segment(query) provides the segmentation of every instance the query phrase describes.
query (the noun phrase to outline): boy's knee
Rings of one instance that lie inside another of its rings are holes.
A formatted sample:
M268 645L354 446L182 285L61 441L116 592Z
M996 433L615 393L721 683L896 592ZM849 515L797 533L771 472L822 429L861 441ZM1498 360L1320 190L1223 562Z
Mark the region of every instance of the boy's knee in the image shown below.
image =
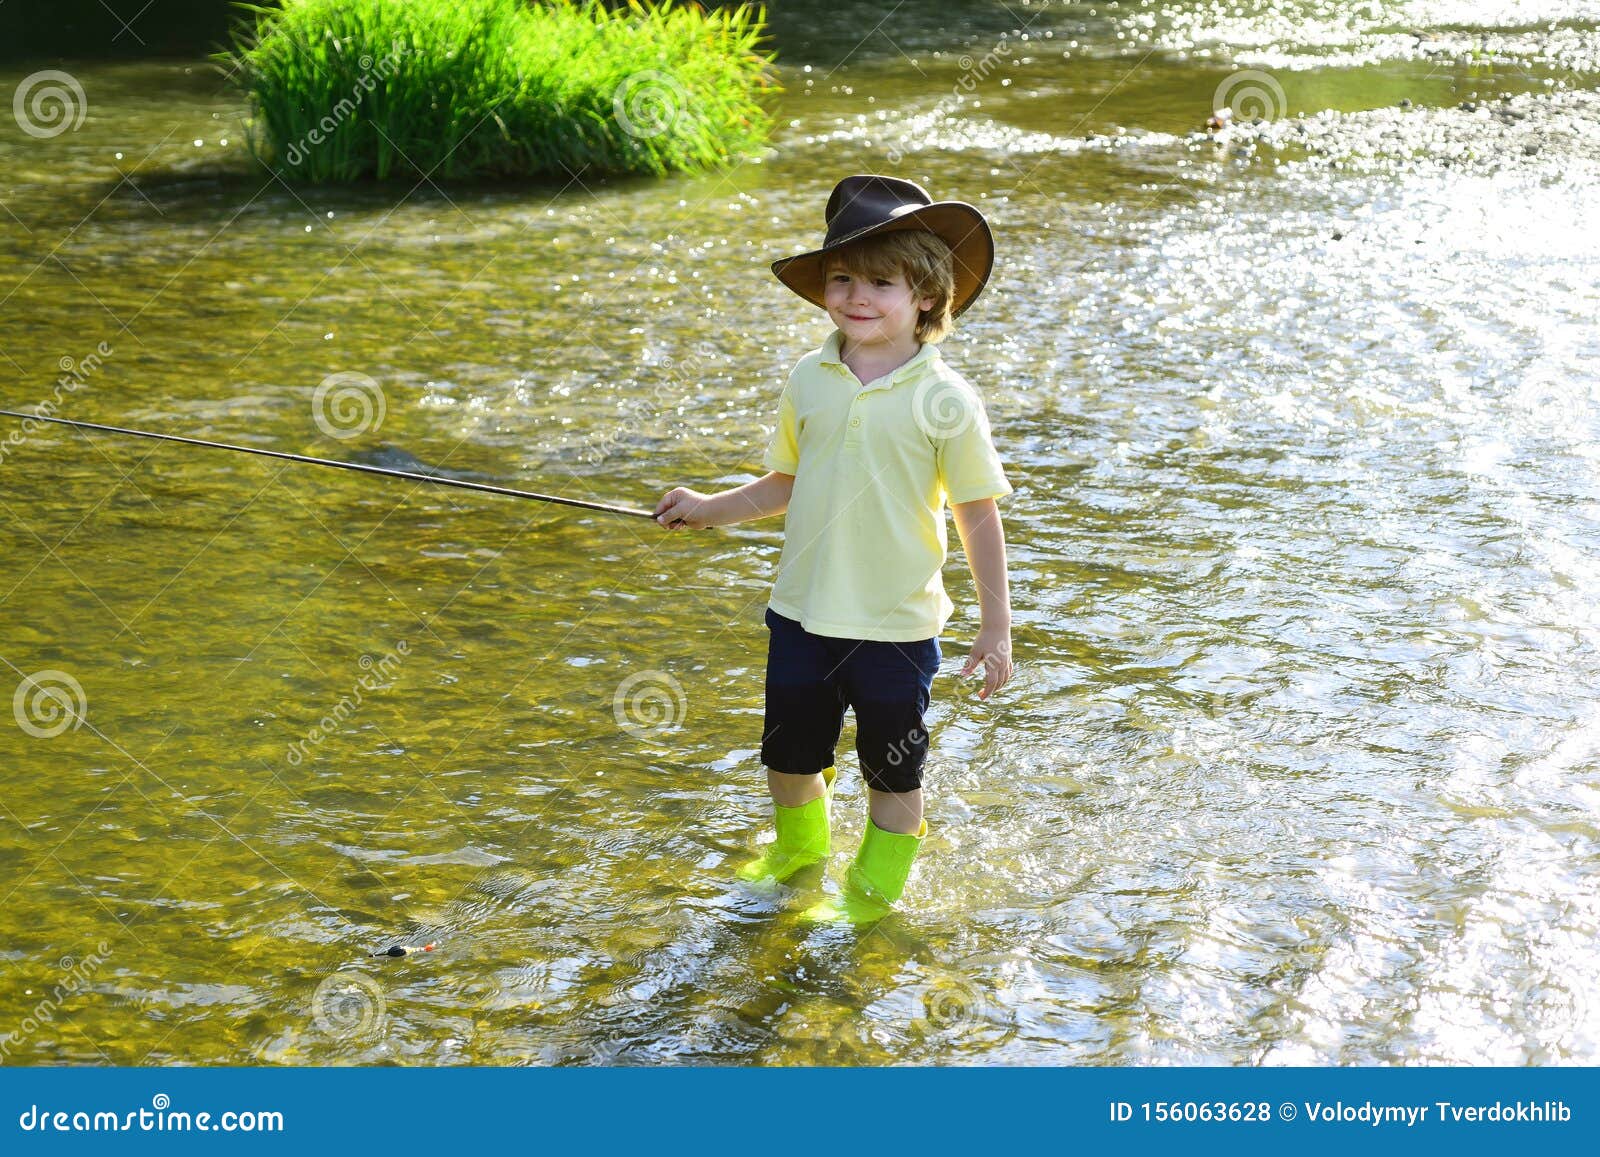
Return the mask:
M886 713L894 719L871 711L864 720L858 707L857 751L866 785L871 789L896 794L917 790L922 786L922 771L929 745L929 737L919 711L900 710Z
M921 768L914 772L903 772L888 776L876 773L869 770L864 773L864 779L870 790L884 794L903 795L922 789Z

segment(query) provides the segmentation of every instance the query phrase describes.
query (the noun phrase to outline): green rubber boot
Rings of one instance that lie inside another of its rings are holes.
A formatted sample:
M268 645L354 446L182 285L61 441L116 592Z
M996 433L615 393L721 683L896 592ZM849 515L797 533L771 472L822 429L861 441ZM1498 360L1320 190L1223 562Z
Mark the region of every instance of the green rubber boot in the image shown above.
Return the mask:
M820 902L805 911L802 917L810 921L858 924L874 921L886 915L902 895L912 862L917 854L928 829L926 819L922 821L916 834L891 833L880 828L869 819L860 848L848 872L840 895Z
M823 769L824 794L795 808L774 804L774 824L778 838L760 857L740 867L735 874L741 879L749 881L769 879L782 882L803 868L826 859L830 850L831 794L836 772L834 767Z

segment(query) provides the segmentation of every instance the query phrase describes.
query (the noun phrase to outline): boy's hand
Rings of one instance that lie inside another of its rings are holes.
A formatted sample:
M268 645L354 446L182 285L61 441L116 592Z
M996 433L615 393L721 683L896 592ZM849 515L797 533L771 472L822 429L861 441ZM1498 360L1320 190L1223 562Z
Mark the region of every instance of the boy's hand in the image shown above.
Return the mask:
M686 487L675 487L664 494L654 509L657 523L670 530L685 527L701 529L711 524L704 517L703 507L707 500L707 496Z
M981 664L985 667L985 687L977 693L980 699L985 700L1006 683L1013 675L1012 651L1009 626L1001 627L982 626L978 633L965 666L959 673L961 677L967 676Z

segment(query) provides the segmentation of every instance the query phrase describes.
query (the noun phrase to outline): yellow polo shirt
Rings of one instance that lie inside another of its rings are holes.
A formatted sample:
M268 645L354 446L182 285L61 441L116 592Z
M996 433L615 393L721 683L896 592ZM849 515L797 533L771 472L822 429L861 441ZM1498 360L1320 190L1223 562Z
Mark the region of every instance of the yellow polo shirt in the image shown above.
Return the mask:
M796 476L786 516L784 545L769 606L818 635L884 641L914 641L939 636L954 609L941 580L948 547L944 506L1012 493L993 445L983 401L971 385L943 361L936 345L926 344L901 367L864 385L840 359L842 334L836 329L819 348L803 356L793 369L780 398L778 424L762 460L767 469Z

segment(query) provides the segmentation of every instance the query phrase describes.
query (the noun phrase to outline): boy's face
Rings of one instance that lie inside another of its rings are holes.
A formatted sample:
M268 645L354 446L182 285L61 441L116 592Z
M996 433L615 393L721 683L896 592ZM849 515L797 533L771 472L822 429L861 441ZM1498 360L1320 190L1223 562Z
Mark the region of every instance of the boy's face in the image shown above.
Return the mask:
M829 264L825 279L825 305L833 322L851 342L864 345L901 345L913 336L920 310L933 308L934 298L915 298L902 272L876 276L853 273L841 265Z

